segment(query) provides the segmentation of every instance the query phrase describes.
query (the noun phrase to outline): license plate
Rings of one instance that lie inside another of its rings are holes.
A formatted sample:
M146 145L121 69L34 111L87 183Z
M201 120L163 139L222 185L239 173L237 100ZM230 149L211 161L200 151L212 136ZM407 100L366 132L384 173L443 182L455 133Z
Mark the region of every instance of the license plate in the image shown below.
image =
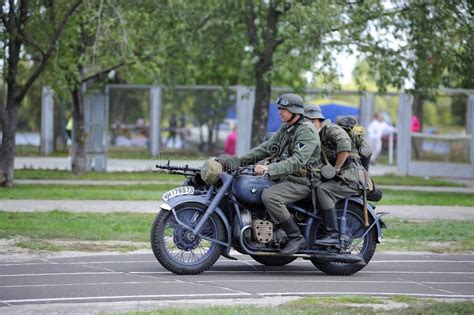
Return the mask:
M162 198L165 202L175 197L182 195L190 195L194 194L194 187L190 186L185 186L181 187L175 188L167 192L162 195Z

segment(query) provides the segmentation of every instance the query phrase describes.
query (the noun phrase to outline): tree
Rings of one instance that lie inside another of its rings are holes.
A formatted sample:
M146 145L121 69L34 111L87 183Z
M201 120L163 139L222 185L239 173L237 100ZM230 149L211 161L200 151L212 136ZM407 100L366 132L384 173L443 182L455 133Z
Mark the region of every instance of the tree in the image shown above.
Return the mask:
M249 51L255 85L255 96L254 117L260 117L253 120L251 146L261 143L265 133L265 125L261 121L266 121L268 114L268 105L271 93L271 84L276 83L297 87L302 85L302 72L311 70L326 74L330 82L334 73L334 64L333 51L347 48L357 40L357 35L367 27L367 23L381 14L381 5L377 3L346 5L331 1L258 1L246 0L242 7L245 24L247 28L248 44L245 50Z
M85 143L88 136L84 128L84 106L83 99L85 90L97 88L101 89L108 80L108 73L134 65L147 59L143 52L149 50L149 37L153 29L152 25L148 25L154 8L151 1L140 3L127 3L112 1L86 1L70 25L65 31L67 35L60 45L61 54L48 70L48 78L56 90L63 91L63 98L70 98L72 106L73 128L73 143L74 147L71 166L73 174L83 174L85 170Z
M3 25L2 33L4 34L3 47L6 51L6 61L4 74L7 87L6 100L2 97L0 101L0 119L2 126L2 143L0 151L0 185L8 187L13 186L14 172L15 142L15 135L20 105L28 91L44 70L55 51L59 40L69 19L74 15L83 0L77 0L71 5L64 6L60 5L57 10L64 13L58 23L51 27L51 33L45 28L42 33L32 28L34 20L40 20L46 25L50 25L49 15L47 13L48 3L23 1L11 0L7 3L3 2L0 15ZM24 83L19 82L19 65L22 60L32 61L31 56L23 53L29 49L34 50L39 57L39 61L31 68Z
M473 78L467 70L472 64L472 45L473 15L472 4L468 1L450 1L437 0L433 1L414 1L395 3L383 8L385 13L380 18L375 20L372 29L360 33L361 40L356 46L370 65L373 77L376 79L379 90L383 91L390 85L400 88L404 87L406 80L410 81L413 87L410 91L414 96L413 112L422 120L423 116L423 102L434 98L437 89L442 86L456 87L456 83L467 82ZM366 40L370 40L371 44L365 44ZM452 80L454 75L458 76L456 80Z

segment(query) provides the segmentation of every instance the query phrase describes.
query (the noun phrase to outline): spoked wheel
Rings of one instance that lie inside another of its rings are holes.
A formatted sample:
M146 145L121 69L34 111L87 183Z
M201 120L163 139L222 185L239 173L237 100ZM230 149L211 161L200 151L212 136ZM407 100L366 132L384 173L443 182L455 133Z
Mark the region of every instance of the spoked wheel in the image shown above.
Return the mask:
M363 237L368 228L364 226L362 206L351 204L349 204L346 216L347 227L348 231L343 246L344 252L361 256L365 260L366 264L370 261L374 254L376 247L377 232L375 226ZM319 269L325 273L331 275L350 275L362 270L365 266L361 264L355 264L331 262L321 262L311 258L312 263ZM343 209L337 209L338 223L343 213ZM373 219L369 216L369 227L373 223Z
M171 211L160 211L153 224L151 232L151 246L155 256L160 263L168 270L177 274L198 274L210 268L216 261L222 253L223 247L210 239L224 240L225 234L223 225L219 217L214 213L205 223L200 235L194 235L191 230L179 225ZM188 203L177 206L175 209L178 220L191 228L195 227L204 213L206 209L205 205Z
M266 266L283 266L288 264L292 262L297 258L295 257L290 257L280 256L282 257L274 256L265 256L251 255L252 258L258 262Z

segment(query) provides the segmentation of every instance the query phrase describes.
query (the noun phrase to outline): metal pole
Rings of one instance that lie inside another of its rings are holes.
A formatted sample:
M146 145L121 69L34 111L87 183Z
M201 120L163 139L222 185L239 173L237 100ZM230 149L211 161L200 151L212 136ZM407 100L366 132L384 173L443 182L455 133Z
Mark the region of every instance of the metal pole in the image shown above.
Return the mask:
M160 151L160 143L161 135L160 131L161 111L161 94L162 90L161 87L155 86L150 89L150 139L150 151L151 155L155 158L157 157Z
M467 125L467 134L470 135L470 144L469 142L470 150L470 160L471 178L474 178L474 125L474 94L470 94L468 98L467 111L467 117L466 121Z
M241 86L236 86L237 95L236 99L237 123L237 134L236 155L241 155L245 153L250 149L252 128L253 112L255 100L255 90L252 88Z
M410 123L412 112L412 96L408 94L400 94L399 98L398 115L397 142L397 167L399 175L408 175L409 171L409 166L411 158L411 142L410 127Z
M41 122L41 129L40 150L42 155L46 155L50 154L53 150L54 138L54 102L53 98L54 92L50 87L42 87L42 99Z
M362 95L361 99L360 110L360 123L364 128L368 128L374 114L375 106L375 97L374 93L366 92Z

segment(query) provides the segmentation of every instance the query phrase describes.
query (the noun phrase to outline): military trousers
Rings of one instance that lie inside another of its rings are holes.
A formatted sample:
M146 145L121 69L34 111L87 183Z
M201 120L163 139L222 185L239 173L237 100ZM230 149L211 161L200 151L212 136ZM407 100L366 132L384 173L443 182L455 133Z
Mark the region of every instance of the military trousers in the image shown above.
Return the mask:
M307 197L310 195L310 188L306 185L294 182L284 181L265 189L262 194L262 200L273 221L276 223L281 223L287 221L291 217L286 205L298 201Z
M320 206L322 210L327 210L335 208L335 204L340 200L355 195L360 195L360 190L353 186L342 183L337 180L333 179L327 182L323 182L316 188L317 198Z

